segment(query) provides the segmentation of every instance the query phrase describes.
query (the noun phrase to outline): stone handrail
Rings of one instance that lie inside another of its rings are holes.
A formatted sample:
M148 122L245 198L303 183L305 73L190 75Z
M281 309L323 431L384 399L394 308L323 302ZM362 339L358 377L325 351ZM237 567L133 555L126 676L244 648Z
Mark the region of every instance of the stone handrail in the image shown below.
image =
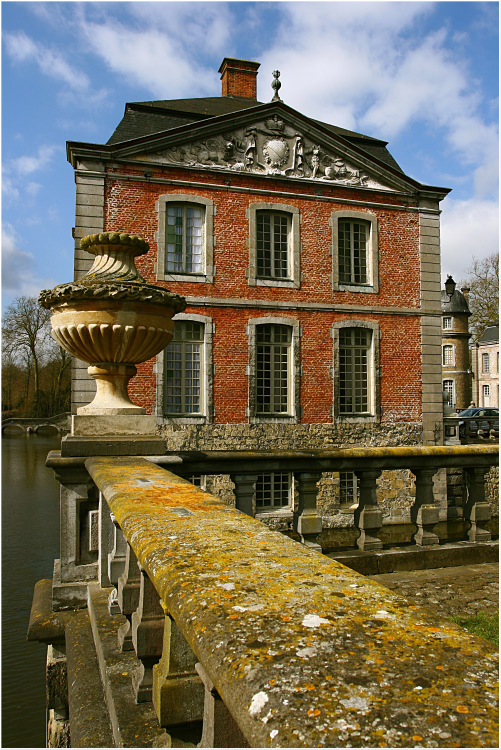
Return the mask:
M477 440L485 440L498 441L499 435L499 417L493 416L477 417L479 416L469 417L450 416L444 418L444 438L449 444L451 440L457 443L469 444L472 439Z
M101 493L103 513L110 509L117 534L124 533L127 554L115 535L114 551L122 558L125 570L118 583L118 603L126 613L126 599L135 590L137 607L124 628L124 643L128 632L143 667L133 684L138 701L150 680L153 703L163 727L190 720L189 705L183 709L181 698L195 706L200 674L205 690L205 717L215 714L214 702L219 700L219 725L226 731L233 720L243 736L239 744L223 744L213 721L211 737L203 736L201 746L300 747L379 746L497 746L497 713L495 692L496 654L489 644L444 619L407 605L390 591L335 562L271 530L186 481L142 458L88 458L84 465ZM188 643L198 662L193 665L180 643ZM173 668L184 653L185 670ZM168 717L173 706L179 709L179 715ZM136 558L141 568L138 580Z
M294 520L295 528L304 543L320 549L315 538L322 529L322 523L316 509L316 486L322 472L353 471L358 476L360 484L360 497L354 520L361 533L356 545L362 550L381 550L383 545L378 535L383 523L382 512L377 506L376 492L378 479L383 470L410 469L415 476L416 496L411 511L411 519L418 527L413 541L422 547L440 542L432 528L439 522L439 509L433 497L433 477L440 468L462 468L465 472L469 498L463 509L463 519L471 524L468 534L469 541L488 541L491 534L483 527L491 516L490 507L485 500L484 474L492 466L497 465L499 452L497 444L472 446L415 446L286 451L183 451L151 459L160 465L164 464L177 474L186 478L199 474L229 474L235 485L236 507L249 515L255 515L253 501L257 474L272 471L288 471L293 473L299 484L299 504L298 513Z

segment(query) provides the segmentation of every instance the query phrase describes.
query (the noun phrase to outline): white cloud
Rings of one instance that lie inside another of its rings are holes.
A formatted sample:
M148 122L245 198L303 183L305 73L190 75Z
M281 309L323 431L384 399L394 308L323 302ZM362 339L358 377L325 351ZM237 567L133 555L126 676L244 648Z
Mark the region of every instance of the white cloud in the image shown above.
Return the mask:
M37 276L35 269L36 263L33 254L20 249L18 239L12 225L6 224L2 229L2 293L7 294L13 294L17 296L37 296L42 288L51 288L57 283L51 278L43 279Z
M23 32L5 34L6 53L16 62L35 62L43 73L64 82L73 90L84 91L89 89L90 83L88 76L68 63L63 56L40 43L36 43Z
M443 280L450 273L457 282L465 279L473 257L482 258L498 252L499 244L499 232L498 228L499 214L499 206L497 201L476 199L456 201L449 197L442 202L441 231L441 243Z
M473 177L477 197L488 197L497 188L498 134L495 119L488 123L481 114L482 94L468 67L467 62L457 49L446 28L438 28L424 36L421 30L421 17L433 12L434 4L393 2L309 3L281 3L282 19L275 41L262 57L259 97L265 102L271 99L271 71L275 68L282 70L282 88L280 94L286 103L319 119L388 140L417 125L432 130L445 139L445 146L464 172ZM269 71L267 79L262 71Z
M152 95L162 98L183 98L189 95L206 95L208 91L214 90L216 77L212 71L206 70L185 55L182 46L174 36L170 37L154 28L146 31L136 31L116 23L110 24L87 23L83 27L89 44L95 53L101 56L110 70L121 75L151 91Z
M41 73L56 80L65 85L64 93L60 98L60 103L68 105L91 106L102 100L107 94L107 89L92 90L90 78L85 73L68 62L63 55L40 42L36 42L23 32L4 34L6 53L14 63L36 63Z
M45 168L50 162L56 152L61 150L60 146L43 145L39 147L36 155L26 155L11 159L8 163L8 168L11 169L21 176L29 175L40 170Z

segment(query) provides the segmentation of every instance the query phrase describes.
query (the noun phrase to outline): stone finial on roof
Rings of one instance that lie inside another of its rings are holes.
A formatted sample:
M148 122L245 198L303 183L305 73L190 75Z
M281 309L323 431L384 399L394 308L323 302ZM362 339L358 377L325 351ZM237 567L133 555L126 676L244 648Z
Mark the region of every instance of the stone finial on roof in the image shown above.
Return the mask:
M280 81L279 82L280 71L276 70L273 73L274 79L271 84L271 85L274 90L274 94L271 101L282 101L280 97L278 92L282 85Z

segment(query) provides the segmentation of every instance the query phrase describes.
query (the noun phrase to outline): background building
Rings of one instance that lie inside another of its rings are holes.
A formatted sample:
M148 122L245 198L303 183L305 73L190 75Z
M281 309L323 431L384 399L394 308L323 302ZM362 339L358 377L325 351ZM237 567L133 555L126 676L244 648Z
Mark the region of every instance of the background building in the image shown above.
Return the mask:
M499 324L486 328L479 340L474 345L472 351L474 378L475 405L489 407L499 407Z
M470 363L469 340L471 335L468 331L468 320L471 314L468 305L468 288L464 287L461 291L455 289L455 285L453 281L453 292L450 296L445 289L441 291L442 303L442 364L443 388L449 397L449 405L453 410L462 411L470 405L472 396L471 385L472 376Z
M156 360L142 364L130 386L131 397L157 416L158 432L167 437L170 448L221 449L319 448L346 445L440 444L442 440L442 397L439 203L449 190L422 184L404 174L386 148L386 142L314 120L288 107L279 97L279 72L274 72L272 101L264 104L255 100L258 63L225 58L221 66L222 97L131 103L107 145L68 142L68 157L76 172L75 277L87 272L91 259L78 247L81 236L106 231L126 231L146 238L151 252L137 260L138 271L148 280L187 297L188 309L176 317L174 340ZM294 500L292 476L276 474L259 479L255 507L280 524L291 522ZM353 474L325 478L326 489L320 504L326 525L348 525L356 486ZM405 519L411 500L407 478L381 498L386 522ZM73 409L90 401L94 388L83 363L74 364Z

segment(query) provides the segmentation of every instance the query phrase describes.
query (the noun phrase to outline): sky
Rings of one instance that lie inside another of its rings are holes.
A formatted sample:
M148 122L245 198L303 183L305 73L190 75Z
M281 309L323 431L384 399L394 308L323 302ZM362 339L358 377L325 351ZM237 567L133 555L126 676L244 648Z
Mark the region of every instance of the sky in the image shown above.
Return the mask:
M126 102L222 95L219 68L224 56L259 61L258 100L266 102L272 99L272 70L281 70L281 97L286 104L310 117L388 141L388 148L406 174L425 184L453 188L442 204L442 274L452 274L457 282L465 278L474 256L479 259L498 251L498 2L357 2L2 2L2 307L22 295L38 296L39 291L73 279L74 176L66 157L66 140L105 144L122 117Z

